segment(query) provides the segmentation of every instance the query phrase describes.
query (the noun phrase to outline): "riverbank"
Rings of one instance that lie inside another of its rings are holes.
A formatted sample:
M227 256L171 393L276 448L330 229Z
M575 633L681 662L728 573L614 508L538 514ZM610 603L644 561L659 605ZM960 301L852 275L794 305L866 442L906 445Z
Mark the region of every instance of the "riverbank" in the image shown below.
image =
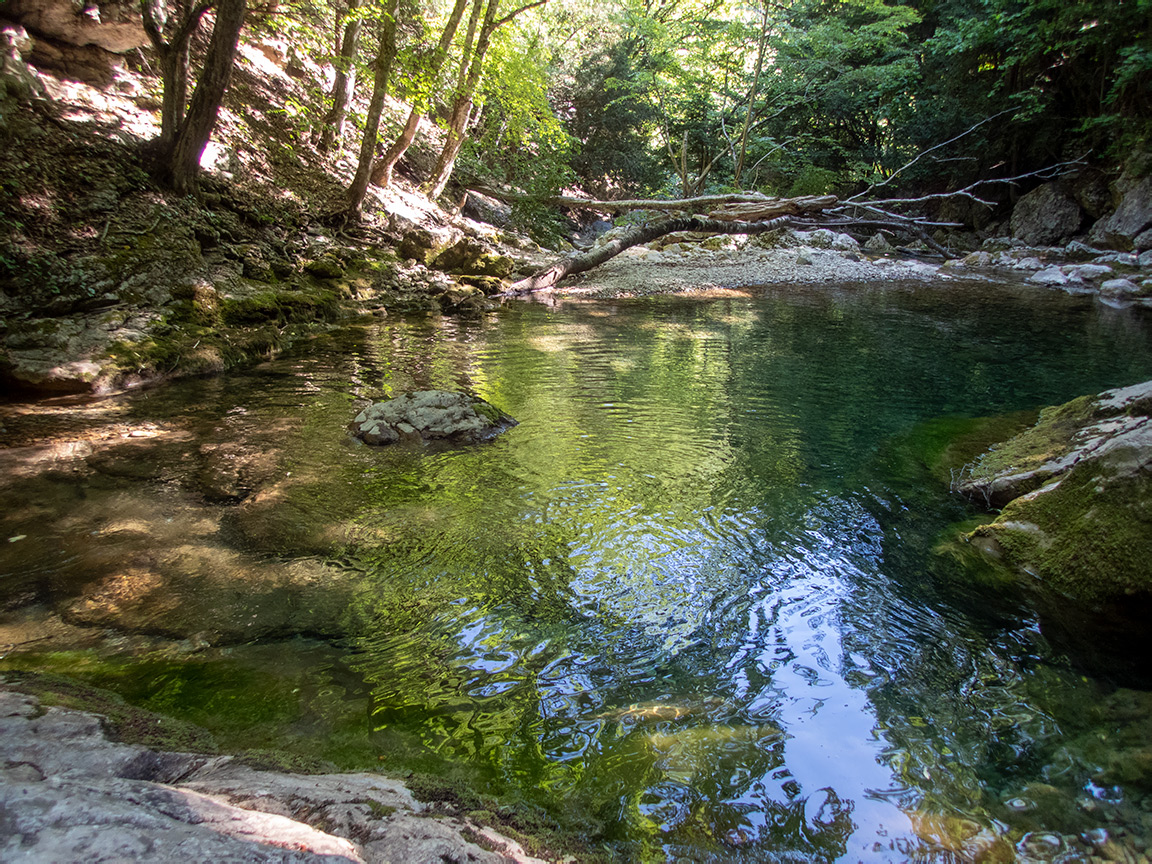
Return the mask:
M63 679L9 674L0 678L0 808L6 813L0 853L7 862L142 860L204 862L239 860L254 862L354 862L358 864L472 862L479 864L545 864L515 841L472 817L419 801L404 783L377 774L323 773L316 764L304 773L261 769L274 759L213 754L210 735L187 724L125 705L111 695ZM65 706L86 702L110 706L109 714ZM183 752L156 745L166 741L192 746L201 752Z

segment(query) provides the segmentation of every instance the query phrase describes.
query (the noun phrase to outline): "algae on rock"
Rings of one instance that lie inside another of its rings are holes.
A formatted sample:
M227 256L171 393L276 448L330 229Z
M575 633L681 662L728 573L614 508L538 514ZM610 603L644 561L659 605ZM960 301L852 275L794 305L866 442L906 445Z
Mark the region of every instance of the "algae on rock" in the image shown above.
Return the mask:
M973 530L968 539L1066 595L1091 604L1112 602L1131 595L1152 594L1152 381L1148 382L1073 400L1061 406L1044 410L1035 426L985 454L959 489L978 502L1003 506L996 520Z

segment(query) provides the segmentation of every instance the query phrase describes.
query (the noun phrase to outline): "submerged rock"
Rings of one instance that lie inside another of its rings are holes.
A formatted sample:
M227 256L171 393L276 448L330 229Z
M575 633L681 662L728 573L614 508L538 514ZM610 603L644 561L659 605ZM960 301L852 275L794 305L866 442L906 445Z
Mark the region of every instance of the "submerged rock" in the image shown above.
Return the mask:
M1058 407L1046 409L1035 426L984 454L958 489L984 505L1004 507L998 518L968 535L974 543L1067 595L1089 603L1112 602L1128 596L1152 594L1152 380L1137 385L1077 399Z
M439 439L457 443L475 443L489 439L517 424L515 420L479 397L466 394L429 390L405 394L387 401L373 404L360 412L349 426L354 435L369 444L388 444L403 440L417 441Z

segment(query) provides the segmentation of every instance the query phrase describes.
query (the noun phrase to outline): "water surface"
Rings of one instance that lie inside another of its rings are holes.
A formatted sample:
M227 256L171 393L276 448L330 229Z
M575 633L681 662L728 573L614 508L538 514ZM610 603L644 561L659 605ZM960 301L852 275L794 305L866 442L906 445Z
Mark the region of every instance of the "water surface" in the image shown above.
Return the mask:
M22 662L67 667L147 705L204 722L228 745L308 747L346 766L426 771L538 808L621 859L754 861L1081 860L1090 847L1140 849L1152 820L1145 776L1117 776L1116 764L1147 744L1152 702L1047 641L1030 592L949 541L973 512L913 457L940 423L1031 409L1152 377L1152 341L1143 315L1025 286L954 285L767 289L740 296L508 305L477 320L409 319L348 328L253 371L118 398L87 409L89 422L158 430L154 470L9 482L9 497L36 493L38 507L10 507L3 530L25 538L0 552L11 617L62 608L93 589L90 561L139 556L142 545L229 556L237 576L314 561L351 580L339 634L212 647L212 622L172 647L119 635L78 656L29 645ZM493 443L465 449L372 449L353 442L343 428L368 399L418 388L471 389L521 421ZM232 500L205 501L204 473L221 443L263 452L271 464ZM56 421L9 413L9 431ZM109 529L134 519L146 528Z

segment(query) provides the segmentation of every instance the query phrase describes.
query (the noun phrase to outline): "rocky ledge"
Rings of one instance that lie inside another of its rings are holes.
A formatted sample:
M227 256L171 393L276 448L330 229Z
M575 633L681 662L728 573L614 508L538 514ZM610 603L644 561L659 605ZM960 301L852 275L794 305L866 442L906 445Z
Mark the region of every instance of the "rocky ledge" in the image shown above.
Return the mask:
M1107 603L1135 595L1152 595L1152 380L1137 385L1080 398L1043 411L1035 426L983 454L958 485L959 490L982 505L1002 508L998 518L970 533L969 541L1069 596L1090 604Z
M0 679L0 811L3 815L0 859L9 862L82 861L283 862L408 862L414 864L453 862L544 864L514 841L464 818L435 816L400 782L372 774L294 774L254 769L229 756L166 752L109 740L101 715L44 704L35 696L15 691Z
M357 437L369 444L382 445L405 441L445 440L451 443L475 443L489 439L517 424L515 420L481 398L467 394L431 390L407 393L392 399L370 405L359 413L350 425L350 431Z

